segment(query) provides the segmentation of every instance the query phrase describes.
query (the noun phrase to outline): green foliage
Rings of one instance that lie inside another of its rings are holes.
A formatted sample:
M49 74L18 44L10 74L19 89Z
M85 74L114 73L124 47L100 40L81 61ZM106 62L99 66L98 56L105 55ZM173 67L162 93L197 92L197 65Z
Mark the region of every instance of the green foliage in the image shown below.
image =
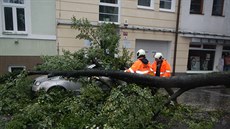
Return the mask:
M197 109L193 109L193 114L192 114L189 116L187 116L187 119L182 120L187 124L190 129L212 129L214 126L216 122L217 124L219 117L220 119L221 113L219 112L203 112Z
M69 127L81 129L88 127L91 127L95 125L101 125L101 123L104 118L101 116L100 115L101 110L107 97L103 92L97 85L93 84L87 84L89 85L85 85L81 92L81 96L77 97L76 100L76 106L75 104L72 108L71 106L71 114L66 114L64 118L62 119L61 124L62 126L66 128L71 128ZM67 122L70 121L72 122Z
M96 58L100 60L104 66L105 69L114 69L116 70L124 68L125 66L129 66L131 64L131 60L132 53L130 53L124 48L123 47L121 52L119 49L119 42L120 38L118 26L112 23L103 23L96 26L91 25L89 21L86 19L79 19L79 20L74 17L72 19L73 23L72 28L73 28L80 32L76 37L76 38L89 40L91 42L91 46L88 48L86 53L88 58L92 59Z
M19 115L17 113L11 121L7 123L6 127L10 129L15 127L22 128L26 127L35 128L75 128L82 129L87 126L91 126L101 120L97 117L100 112L106 97L105 96L99 87L93 84L89 84L85 85L81 92L82 92L81 96L74 96L73 92L59 92L47 94L44 92L39 92L39 97L35 99L33 103L28 104Z
M14 117L11 121L7 123L6 128L10 129L15 127L22 128L35 128L33 129L42 128L49 128L56 127L60 120L64 115L69 113L68 106L72 103L73 103L75 98L73 97L71 92L59 92L48 94L47 94L43 91L39 93L39 97L34 100L33 99L33 103L29 103L22 111L21 113L15 115Z
M186 126L189 129L212 129L214 126L217 121L218 123L218 119L221 117L222 113L219 111L213 112L215 111L210 112L206 111L201 111L200 109L194 108L187 106L182 105L178 105L175 107L165 107L165 110L163 110L162 115L171 118L171 119L169 122L168 120L169 126L176 127L182 125Z
M152 97L150 88L144 89L136 85L132 84L115 88L108 94L103 91L96 83L85 82L81 91L81 96L76 96L73 92L67 91L69 92L52 92L48 94L44 91L38 92L38 96L36 97L31 96L28 88L31 82L24 74L20 75L12 81L7 83L1 87L0 91L1 95L1 115L5 115L3 121L3 116L1 116L1 128L11 129L24 128L31 128L35 129L46 128L66 129L75 128L80 129L91 128L93 129L97 127L108 129L140 129L144 128L148 129L163 129L177 126L180 123L185 125L191 129L211 129L220 116L218 113L206 114L202 114L191 108L181 105L164 107L163 104L167 97L158 93ZM158 109L162 110L159 119L153 120L152 116Z
M10 77L10 79L16 78L16 76L20 73L14 72L9 72L11 73L7 73L0 76L0 84L2 84L6 83L7 79L8 81Z
M138 129L143 128L147 129L160 124L155 123L156 125L153 124L152 117L156 108L157 107L161 104L157 101L160 97L162 101L164 99L163 98L159 96L152 96L150 90L148 89L143 89L136 85L128 85L124 87L121 86L116 89L113 90L107 100L103 108L102 113L107 119L105 121L107 122L103 125L107 127L105 128L134 129Z
M119 26L112 23L102 23L95 27L86 19L76 19L76 17L73 17L72 20L73 24L72 27L80 32L76 37L76 38L80 39L84 39L88 40L92 42L91 46L92 46L95 48L99 48L103 50L106 54L108 51L110 56L115 56L111 54L117 54L118 52L119 43L120 37L118 27ZM106 51L107 48L107 52Z
M36 67L37 70L52 71L56 70L57 71L68 71L82 69L85 67L87 60L85 60L85 53L84 49L83 49L71 54L69 51L63 51L63 55L51 56L42 56L43 62L44 63Z
M6 82L5 84L0 87L0 114L2 114L6 115L10 114L10 115L20 111L22 109L29 103L31 102L31 95L32 95L30 86L31 82L29 79L26 79L26 74L22 73L15 78L9 78Z
M71 53L68 51L63 50L63 55L53 56L44 56L42 57L43 61L43 63L35 68L38 70L49 71L66 71L77 70L86 68L86 66L90 64L95 63L94 61L96 60L102 64L104 69L111 69L118 70L123 69L128 66L132 63L131 59L132 53L129 53L125 48L119 49L119 42L120 36L118 32L118 26L114 24L109 23L107 24L103 23L95 27L92 25L90 23L87 19L83 19L77 20L74 16L72 19L73 23L72 28L76 29L79 33L76 37L76 38L81 39L86 39L90 41L92 43L90 47L80 49L80 50L73 53Z

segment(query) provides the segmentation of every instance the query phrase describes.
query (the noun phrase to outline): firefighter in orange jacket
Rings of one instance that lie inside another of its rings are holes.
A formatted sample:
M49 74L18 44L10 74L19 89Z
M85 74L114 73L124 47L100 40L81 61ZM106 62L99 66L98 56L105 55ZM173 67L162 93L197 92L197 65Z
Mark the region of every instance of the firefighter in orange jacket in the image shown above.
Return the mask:
M141 49L137 51L137 59L134 63L129 69L125 70L125 72L135 73L147 75L153 75L153 70L152 70L150 62L146 59L145 55L146 55L144 50L142 49Z
M154 70L154 76L165 77L170 77L171 75L171 67L169 63L164 59L162 53L158 52L157 52L154 57L155 59L155 60L152 65L152 69Z

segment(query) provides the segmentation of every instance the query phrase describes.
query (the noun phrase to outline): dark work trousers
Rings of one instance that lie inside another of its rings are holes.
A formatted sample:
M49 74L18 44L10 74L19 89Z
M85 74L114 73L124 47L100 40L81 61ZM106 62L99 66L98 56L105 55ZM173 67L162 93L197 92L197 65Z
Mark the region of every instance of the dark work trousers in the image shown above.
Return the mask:
M156 76L159 76L160 78L160 71L162 63L162 61L158 62L157 63ZM165 88L165 89L170 96L174 94L174 91L170 88ZM153 87L152 92L153 95L157 92L158 88Z

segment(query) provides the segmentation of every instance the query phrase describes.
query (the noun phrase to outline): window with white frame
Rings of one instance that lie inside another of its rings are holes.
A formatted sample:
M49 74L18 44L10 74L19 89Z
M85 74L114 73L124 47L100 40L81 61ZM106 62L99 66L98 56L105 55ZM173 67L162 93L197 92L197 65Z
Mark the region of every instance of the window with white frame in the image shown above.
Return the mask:
M138 6L138 8L144 8L149 9L153 9L153 0L138 0L138 4L137 2Z
M99 21L112 22L118 23L119 21L119 0L100 0L99 11Z
M214 62L215 53L216 49L216 45L210 44L206 44L192 43L190 44L188 60L187 70L190 71L211 71L213 70Z
M9 72L20 72L26 69L26 67L24 66L9 66L8 69Z
M25 0L3 0L2 6L2 10L3 14L2 13L3 21L3 31L6 33L12 33L16 34L25 33L26 31L26 13L25 8L26 10Z
M160 10L163 11L171 11L171 12L175 11L175 0L160 0Z

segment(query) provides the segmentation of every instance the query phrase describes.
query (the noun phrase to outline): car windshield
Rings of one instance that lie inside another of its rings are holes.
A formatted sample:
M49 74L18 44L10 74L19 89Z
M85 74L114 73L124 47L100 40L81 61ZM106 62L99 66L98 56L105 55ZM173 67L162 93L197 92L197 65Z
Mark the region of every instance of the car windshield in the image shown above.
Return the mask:
M53 77L49 78L53 80L65 79L61 76L55 76Z

